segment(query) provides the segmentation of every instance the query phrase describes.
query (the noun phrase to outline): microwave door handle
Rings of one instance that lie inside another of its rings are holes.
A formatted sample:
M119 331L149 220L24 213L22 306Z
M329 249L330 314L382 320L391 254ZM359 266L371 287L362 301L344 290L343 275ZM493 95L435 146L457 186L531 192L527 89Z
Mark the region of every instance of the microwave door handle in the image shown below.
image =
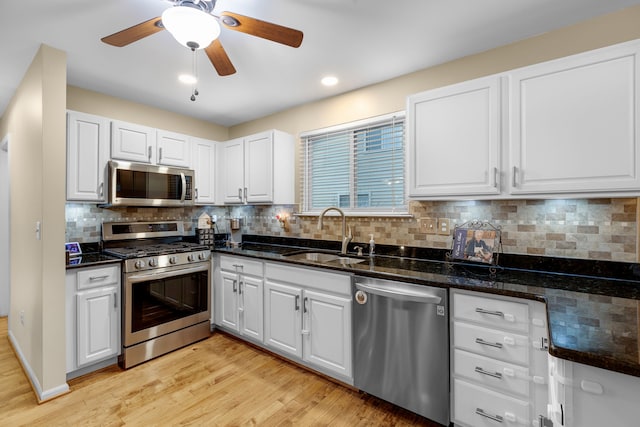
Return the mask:
M184 202L186 197L186 179L185 174L181 172L180 174L182 183L182 190L181 201Z

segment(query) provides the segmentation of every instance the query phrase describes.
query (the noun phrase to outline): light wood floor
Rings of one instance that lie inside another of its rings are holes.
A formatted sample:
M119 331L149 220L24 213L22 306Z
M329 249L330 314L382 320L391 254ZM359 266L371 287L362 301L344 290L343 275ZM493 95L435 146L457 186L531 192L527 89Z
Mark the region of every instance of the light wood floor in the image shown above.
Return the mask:
M439 426L421 417L370 396L353 391L221 333L216 333L210 338L125 371L114 366L68 382L72 392L39 405L7 339L7 318L0 318L0 426L55 426L59 425L80 426L135 426L182 425L225 426L258 425L312 426L317 425L346 426Z

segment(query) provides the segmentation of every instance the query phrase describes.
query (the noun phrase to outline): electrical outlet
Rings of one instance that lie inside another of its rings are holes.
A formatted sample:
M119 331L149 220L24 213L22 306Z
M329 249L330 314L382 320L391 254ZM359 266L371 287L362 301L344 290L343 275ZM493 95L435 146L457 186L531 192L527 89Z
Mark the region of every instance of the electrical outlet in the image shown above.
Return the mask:
M431 218L425 217L421 218L420 217L418 221L419 223L420 231L427 234L435 234L436 232L436 220Z
M449 235L450 233L450 220L446 218L441 218L439 219L438 220L438 226L437 231L438 229L438 234L445 235Z
M19 313L20 323L23 327L25 324L25 314L24 310L21 310Z

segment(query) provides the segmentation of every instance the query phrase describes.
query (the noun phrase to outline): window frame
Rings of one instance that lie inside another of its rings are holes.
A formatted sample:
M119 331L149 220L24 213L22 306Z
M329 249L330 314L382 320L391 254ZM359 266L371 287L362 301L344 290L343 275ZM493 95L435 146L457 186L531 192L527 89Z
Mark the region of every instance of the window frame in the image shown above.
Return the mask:
M310 138L317 137L324 134L351 133L352 137L358 132L381 125L394 125L394 123L402 123L402 195L403 205L385 208L378 207L372 208L359 208L355 207L343 208L336 204L348 216L382 216L405 217L409 216L409 202L407 194L407 181L406 152L407 148L406 133L406 115L404 110L396 112L355 121L329 127L303 132L299 135L300 139L299 145L300 179L300 202L301 216L312 216L319 215L325 207L312 209L310 207L311 201L308 158L309 158L309 147L308 142ZM349 175L350 205L355 206L357 189L355 179L356 144L352 144L349 148ZM384 149L384 144L381 142L380 149ZM368 191L369 201L372 193Z

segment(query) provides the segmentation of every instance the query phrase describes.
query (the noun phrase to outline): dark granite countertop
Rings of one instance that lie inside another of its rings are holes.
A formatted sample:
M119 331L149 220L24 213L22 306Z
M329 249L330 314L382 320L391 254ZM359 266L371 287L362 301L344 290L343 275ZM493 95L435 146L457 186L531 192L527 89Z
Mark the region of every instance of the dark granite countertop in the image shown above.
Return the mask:
M83 268L113 263L120 263L122 260L111 256L102 254L103 253L85 253L79 256L70 258L69 263L66 264L66 269Z
M486 265L445 262L445 250L378 246L374 258L365 257L362 263L345 265L291 260L287 255L300 250L337 250L340 242L334 242L261 236L243 236L242 248L215 248L218 252L336 270L358 275L405 281L433 286L457 288L542 301L546 303L550 337L549 353L560 358L640 377L639 334L640 314L640 269L638 264L511 255L501 254L494 275Z

